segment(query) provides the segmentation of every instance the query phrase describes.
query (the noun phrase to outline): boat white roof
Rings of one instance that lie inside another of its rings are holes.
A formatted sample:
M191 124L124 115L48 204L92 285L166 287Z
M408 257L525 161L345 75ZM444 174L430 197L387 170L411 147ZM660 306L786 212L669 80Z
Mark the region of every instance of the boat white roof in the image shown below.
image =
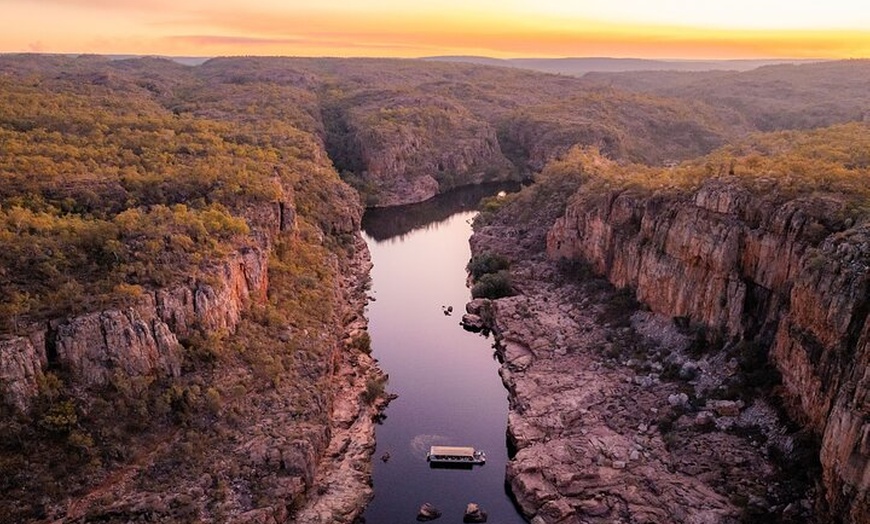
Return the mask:
M431 446L430 451L430 455L443 456L462 456L473 457L476 450L472 447L439 446Z

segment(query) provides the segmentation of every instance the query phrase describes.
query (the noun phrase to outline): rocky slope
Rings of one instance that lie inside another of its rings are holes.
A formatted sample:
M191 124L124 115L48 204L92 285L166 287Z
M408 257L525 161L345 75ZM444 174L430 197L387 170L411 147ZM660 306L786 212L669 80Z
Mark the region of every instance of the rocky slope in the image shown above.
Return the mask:
M670 193L650 196L631 191L579 191L547 235L547 250L549 257L585 260L617 287L633 289L638 300L657 313L701 323L733 340L756 340L758 352L768 351L782 378L782 392L793 416L807 424L821 439L821 459L826 497L831 513L851 522L866 522L870 516L870 460L868 412L868 329L868 286L870 262L870 228L846 221L842 201L820 195L785 200L748 192L740 183L727 180L711 180L690 194Z

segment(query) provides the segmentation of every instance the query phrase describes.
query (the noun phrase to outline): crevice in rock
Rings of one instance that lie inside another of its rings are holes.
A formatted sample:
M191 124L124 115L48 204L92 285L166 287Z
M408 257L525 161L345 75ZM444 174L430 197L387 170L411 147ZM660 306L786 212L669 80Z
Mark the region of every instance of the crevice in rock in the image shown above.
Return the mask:
M870 313L870 287L865 287L864 291L863 298L857 301L857 306L851 318L847 332L847 338L842 363L848 363L852 362L856 350L860 341L860 339Z
M109 350L111 346L109 345L108 334L105 323L106 319L105 314L100 314L98 323L100 332L102 339L103 348L103 352L108 358L109 354ZM114 363L113 359L107 358L105 364L105 365L108 370L112 370L114 367Z
M44 345L46 358L49 369L60 365L58 358L57 341L57 331L50 321L46 325Z
M761 332L766 330L769 320L770 303L772 298L772 291L748 279L743 279L746 291L742 308L743 327L746 339L755 339Z

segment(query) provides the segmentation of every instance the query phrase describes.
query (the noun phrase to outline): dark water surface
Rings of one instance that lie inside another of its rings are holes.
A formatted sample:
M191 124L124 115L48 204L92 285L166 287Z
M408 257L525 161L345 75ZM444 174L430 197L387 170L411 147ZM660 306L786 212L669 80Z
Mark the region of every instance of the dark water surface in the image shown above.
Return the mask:
M510 524L524 522L505 490L507 395L498 375L498 363L493 359L492 339L464 331L458 323L471 294L465 285L465 266L470 256L468 243L474 211L468 211L468 194L458 193L431 203L379 211L363 220L364 231L373 259L372 293L376 300L367 307L373 353L390 377L388 390L400 396L389 405L384 423L377 430L378 447L374 459L374 499L364 514L367 524L415 523L418 509L425 501L433 504L444 513L437 523L461 523L466 504L474 501L489 513L489 523ZM469 469L431 469L425 455L431 445L473 446L486 452L487 464ZM453 315L444 315L442 307L453 306ZM386 463L379 459L385 452L391 455ZM452 209L445 200L456 197Z

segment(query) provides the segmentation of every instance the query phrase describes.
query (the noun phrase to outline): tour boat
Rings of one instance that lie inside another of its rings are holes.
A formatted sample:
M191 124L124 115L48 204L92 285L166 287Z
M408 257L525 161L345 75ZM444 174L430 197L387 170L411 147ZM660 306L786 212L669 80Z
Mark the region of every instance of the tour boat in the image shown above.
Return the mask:
M433 464L455 464L459 465L474 464L484 464L486 460L485 453L480 450L476 450L472 447L436 446L431 446L426 459Z

